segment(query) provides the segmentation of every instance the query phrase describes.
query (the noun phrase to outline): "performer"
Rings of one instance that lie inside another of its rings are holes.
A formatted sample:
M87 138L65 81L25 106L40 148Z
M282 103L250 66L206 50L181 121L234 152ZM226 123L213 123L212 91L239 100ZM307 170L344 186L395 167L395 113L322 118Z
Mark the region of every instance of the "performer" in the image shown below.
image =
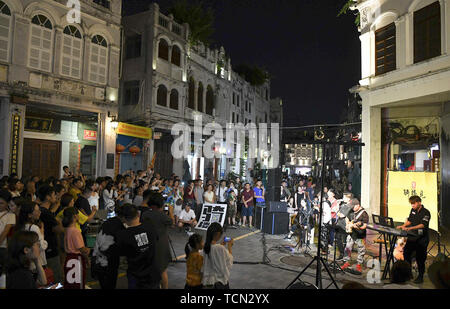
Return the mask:
M319 235L320 239L319 245L320 245L322 252L322 254L328 254L329 229L329 225L331 224L331 205L329 201L324 199L323 198L322 207L322 220L321 235ZM319 215L320 211L319 206L321 197L321 193L319 193L317 199L318 197L318 202L314 206L314 215ZM319 222L319 218L315 221Z
M343 199L341 204L337 213L336 232L335 237L336 245L339 251L339 257L335 260L342 261L344 257L344 250L347 236L346 229L346 219L352 209L348 202L353 198L353 194L349 192L345 192L343 195Z
M357 273L362 273L362 265L364 261L364 256L366 252L365 244L367 223L369 222L369 217L367 213L356 198L353 198L349 203L350 206L353 207L353 212L350 213L349 217L351 220L348 224L348 228L347 232L350 232L347 238L347 242L345 250L346 254L343 259L345 263L341 267L342 271L346 269L350 266L351 255L354 243L356 243L358 248L358 253L356 269Z
M413 283L423 283L423 278L425 271L425 264L427 256L427 249L429 242L429 234L428 229L431 216L430 212L421 204L421 198L418 196L410 196L409 201L412 208L409 216L405 223L397 228L409 232L408 235L406 244L404 248L404 259L411 264L412 255L415 251L419 274Z

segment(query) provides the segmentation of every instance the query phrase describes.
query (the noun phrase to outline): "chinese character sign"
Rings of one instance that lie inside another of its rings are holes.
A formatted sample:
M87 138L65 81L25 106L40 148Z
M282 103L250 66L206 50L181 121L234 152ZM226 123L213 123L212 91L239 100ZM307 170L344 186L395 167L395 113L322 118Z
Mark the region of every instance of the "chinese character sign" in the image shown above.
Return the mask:
M431 212L431 219L429 228L438 231L438 212L437 175L436 173L422 172L389 172L388 177L388 215L394 219L393 221L404 222L409 215L411 208L409 201L409 197L416 195L422 199L422 204Z
M207 230L211 223L217 222L223 226L225 221L227 206L226 204L204 204L202 210L200 217L198 221L196 228L204 230Z
M20 124L21 118L19 114L16 114L12 116L12 120L11 141L11 145L10 166L10 173L18 173L18 157L19 153L20 131Z

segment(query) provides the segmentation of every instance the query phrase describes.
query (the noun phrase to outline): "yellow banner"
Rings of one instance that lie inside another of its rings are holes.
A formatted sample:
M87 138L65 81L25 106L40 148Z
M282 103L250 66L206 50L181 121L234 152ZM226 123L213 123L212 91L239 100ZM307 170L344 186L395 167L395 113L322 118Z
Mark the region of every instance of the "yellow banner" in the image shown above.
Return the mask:
M140 126L133 125L125 123L119 122L116 132L118 134L135 137L143 139L152 139L152 130L153 129Z
M430 211L431 217L429 228L438 231L438 217L437 184L437 174L428 172L388 172L388 216L393 218L394 221L403 222L407 219L411 210L411 205L409 202L409 197L416 195L421 197L422 203L426 209Z

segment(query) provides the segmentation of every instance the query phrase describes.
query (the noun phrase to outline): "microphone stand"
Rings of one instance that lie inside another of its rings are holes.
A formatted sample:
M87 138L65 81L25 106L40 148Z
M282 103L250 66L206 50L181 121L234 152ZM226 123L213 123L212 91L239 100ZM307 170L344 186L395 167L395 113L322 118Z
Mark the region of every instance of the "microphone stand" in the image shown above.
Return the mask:
M322 280L322 264L329 276L332 282L327 288L333 284L338 290L339 288L329 269L325 260L321 256L320 249L321 251L320 240L322 231L323 209L323 193L325 173L325 162L326 144L323 142L322 159L321 187L321 196L319 206L319 229L318 233L319 237L319 243L317 247L317 255L313 259L294 279L287 287L288 290L297 280L301 281L300 278L307 269L316 261L316 267L315 286L319 289L323 289Z

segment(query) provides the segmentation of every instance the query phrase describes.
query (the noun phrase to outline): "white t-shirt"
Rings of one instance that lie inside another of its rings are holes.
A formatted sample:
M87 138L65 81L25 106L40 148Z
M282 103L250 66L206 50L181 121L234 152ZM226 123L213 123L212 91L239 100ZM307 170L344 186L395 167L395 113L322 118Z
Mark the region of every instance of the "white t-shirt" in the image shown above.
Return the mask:
M228 190L228 188L226 187L218 187L216 190L216 195L219 203L225 203L226 201L226 193Z
M323 216L322 219L323 220L322 224L328 224L331 220L331 208L329 204L329 203L324 201L322 205Z
M25 224L25 231L30 231L34 232L38 235L40 244L40 261L42 266L48 265L47 264L47 262L45 252L48 246L48 244L41 232L38 226L34 224L30 226L30 224Z
M229 283L230 271L233 265L233 256L229 252L226 247L220 244L211 245L211 247L209 255L204 252L204 260L202 269L203 275L202 281L203 285L212 285L218 282L220 282L225 285L225 284Z
M95 206L98 210L99 206L99 194L96 192L94 192L88 199L89 205L90 203L91 209Z
M7 225L15 225L16 223L16 217L13 213L6 211L2 211L4 212L0 212L0 234L3 233L3 232ZM0 243L0 248L7 248L7 239L6 237L2 243Z
M179 219L186 221L189 221L196 218L195 213L191 208L188 213L184 208L181 213L180 212Z

